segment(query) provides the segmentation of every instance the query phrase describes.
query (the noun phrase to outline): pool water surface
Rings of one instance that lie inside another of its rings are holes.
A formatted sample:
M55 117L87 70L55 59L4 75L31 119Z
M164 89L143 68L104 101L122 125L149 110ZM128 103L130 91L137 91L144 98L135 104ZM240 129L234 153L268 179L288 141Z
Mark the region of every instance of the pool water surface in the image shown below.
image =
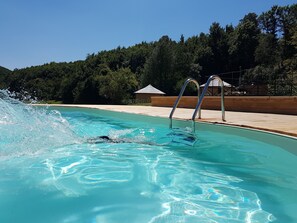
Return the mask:
M58 110L42 108L24 108L22 104L19 108L10 107L16 116L20 110L23 116L15 120L8 118L0 120L1 141L0 158L0 222L60 223L144 222L297 222L297 179L296 175L297 165L297 156L285 148L288 144L291 148L297 145L296 140L275 135L228 127L203 124L197 124L195 133L190 129L191 124L179 121L174 122L174 129L169 128L167 119L127 115L121 113L84 109L59 108ZM108 136L110 140L102 139L98 136Z

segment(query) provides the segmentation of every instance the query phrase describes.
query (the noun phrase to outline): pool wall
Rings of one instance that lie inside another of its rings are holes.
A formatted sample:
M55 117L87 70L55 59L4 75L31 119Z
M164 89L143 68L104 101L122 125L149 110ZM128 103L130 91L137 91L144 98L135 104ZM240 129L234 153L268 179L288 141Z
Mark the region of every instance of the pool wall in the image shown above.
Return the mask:
M225 96L225 109L229 111L259 112L262 113L288 114L289 115L297 115L297 96ZM172 107L176 100L176 96L165 96L160 97L152 97L151 100L152 106L168 107ZM219 110L221 109L220 104L221 97L216 96L206 96L202 104L202 109ZM179 104L179 107L188 108L195 108L197 103L197 97L189 96L183 96Z

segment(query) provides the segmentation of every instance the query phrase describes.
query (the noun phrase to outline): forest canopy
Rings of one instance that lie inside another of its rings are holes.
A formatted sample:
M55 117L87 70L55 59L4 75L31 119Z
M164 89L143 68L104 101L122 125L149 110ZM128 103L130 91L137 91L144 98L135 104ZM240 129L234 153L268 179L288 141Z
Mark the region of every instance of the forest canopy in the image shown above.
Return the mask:
M272 95L297 95L297 4L287 6L273 6L270 10L259 15L252 13L245 15L239 22L237 26L229 25L223 27L215 21L210 27L208 33L202 33L186 39L182 34L179 41L174 41L168 36L162 36L159 40L149 43L143 42L127 48L121 47L111 50L90 54L82 61L57 63L53 62L39 66L34 66L22 69L17 69L13 71L0 67L0 88L6 88L11 91L20 92L25 91L41 100L48 101L52 100L67 103L127 104L133 102L134 92L140 88L150 84L169 95L177 95L184 81L189 77L195 78L200 84L205 82L210 75L217 74L238 88L245 85L266 85L268 89L267 94Z

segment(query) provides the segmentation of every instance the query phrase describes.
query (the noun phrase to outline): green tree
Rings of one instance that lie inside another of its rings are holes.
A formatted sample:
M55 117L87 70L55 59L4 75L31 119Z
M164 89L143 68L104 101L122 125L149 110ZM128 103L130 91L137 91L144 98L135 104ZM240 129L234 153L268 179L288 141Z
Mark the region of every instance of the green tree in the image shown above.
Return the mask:
M131 102L134 96L134 92L135 92L138 86L138 83L135 74L131 72L132 71L128 68L123 68L116 71L113 71L110 75L104 76L99 77L98 81L100 82L99 93L98 91L99 95L100 95L104 96L107 102L111 104L125 104Z
M278 51L273 47L270 47L274 45L274 38L272 34L262 34L260 35L259 36L259 43L255 51L255 60L257 64L261 64L265 66L273 66L280 60L280 56Z
M291 43L291 39L294 34L295 31L294 31L297 26L297 4L291 5L293 6L278 7L277 13L278 19L278 31L282 34L283 38L280 40L281 52L282 59L285 60L293 56L296 52L295 48L294 47Z
M144 70L142 77L141 84L143 86L150 84L160 89L170 95L174 92L174 88L176 81L173 70L174 66L174 53L173 49L174 44L171 39L167 36L163 36L156 45L155 49L153 51L151 57L147 61L145 65Z
M7 82L6 79L8 78L8 74L9 75L13 72L8 69L4 67L0 66L0 89L3 89L8 87L6 83Z
M209 34L208 38L210 47L212 52L212 58L210 66L212 68L211 73L214 73L225 72L227 68L229 56L228 49L228 45L227 36L225 30L218 24L220 23L213 23L210 28L209 30Z
M187 50L184 39L184 35L181 35L180 42L175 46L174 57L174 61L173 74L175 81L175 83L179 81L183 81L187 78L190 77L197 78L191 75L197 75L193 72L190 72L193 70L191 70L193 62L193 58ZM173 94L178 94L181 88L180 84L176 84Z
M213 70L211 64L213 64L213 53L211 48L209 45L208 37L205 33L200 33L199 37L194 37L190 38L186 41L186 45L190 54L193 58L193 63L191 66L191 71L193 71L197 75L197 79L200 78L200 70L204 74L212 74Z
M229 41L230 46L229 51L232 57L236 64L238 68L240 65L243 69L255 67L255 59L254 57L256 49L258 45L258 37L260 33L260 28L259 30L257 16L255 13L250 13L241 20L239 24L235 29Z
M275 41L276 44L277 40L278 24L277 12L278 10L278 6L274 5L269 11L265 12L262 13L258 18L259 26L264 32L272 35Z

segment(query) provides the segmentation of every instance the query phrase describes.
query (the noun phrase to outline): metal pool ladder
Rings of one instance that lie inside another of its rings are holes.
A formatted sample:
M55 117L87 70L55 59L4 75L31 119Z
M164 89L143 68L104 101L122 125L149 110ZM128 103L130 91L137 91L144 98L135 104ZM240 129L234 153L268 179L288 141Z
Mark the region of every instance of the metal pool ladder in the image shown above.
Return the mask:
M186 87L189 84L187 83L193 82L196 84L198 91L198 100L193 114L191 119L193 124L192 123L193 131L195 131L195 117L199 111L198 118L201 119L201 106L206 92L212 80L218 79L220 83L221 87L221 104L222 116L222 120L225 121L225 116L224 97L224 84L222 80L219 76L215 75L211 75L213 76L210 76L206 83L200 97L200 87L198 83L195 79L189 78L186 80L182 88L169 116L170 120L170 128L172 128L172 118L176 108L178 105Z
M180 92L177 98L173 107L169 116L170 120L170 128L172 128L172 118L175 111L178 105L185 90L188 84L188 83L192 82L195 83L196 86L198 91L198 99L199 101L200 93L200 87L198 83L195 79L191 78L188 78L184 83ZM201 111L199 108L199 118L201 118ZM197 102L198 104L198 101Z

